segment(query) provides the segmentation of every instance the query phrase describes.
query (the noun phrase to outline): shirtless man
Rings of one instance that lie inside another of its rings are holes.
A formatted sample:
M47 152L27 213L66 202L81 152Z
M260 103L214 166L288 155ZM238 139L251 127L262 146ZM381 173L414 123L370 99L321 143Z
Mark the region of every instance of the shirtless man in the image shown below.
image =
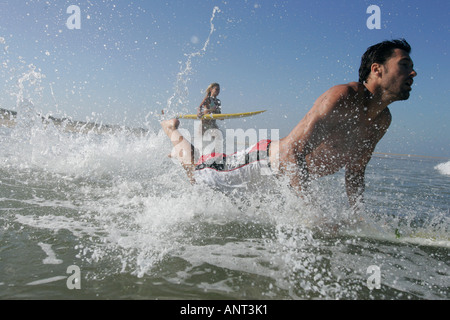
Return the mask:
M388 105L396 101L408 100L416 72L412 60L409 55L411 48L405 40L385 41L370 47L362 57L359 73L359 81L333 87L320 96L306 115L286 137L277 141L264 142L262 151L268 151L268 157L261 157L273 168L279 168L280 173L288 176L292 187L300 194L305 191L310 180L335 173L345 166L345 181L349 204L353 207L363 200L365 185L365 170L377 144L385 134L391 122L391 116ZM198 173L205 173L207 167L194 164L194 147L178 132L179 120L173 119L161 123L162 127L173 143L175 156L179 159L192 181L213 184L216 179L225 181L220 174L228 174L237 170L226 170L222 173L215 166L206 179ZM259 150L261 145L257 145L246 152Z

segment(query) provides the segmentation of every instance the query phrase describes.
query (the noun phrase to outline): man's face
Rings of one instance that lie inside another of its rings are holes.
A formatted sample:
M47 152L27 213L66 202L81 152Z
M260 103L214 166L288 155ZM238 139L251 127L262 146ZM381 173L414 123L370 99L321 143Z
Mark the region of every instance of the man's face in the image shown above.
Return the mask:
M414 69L413 62L408 53L400 49L394 49L392 56L387 60L383 66L384 72L382 82L382 86L385 91L393 101L400 100L406 100L409 98L411 89L413 83L413 79L417 74Z

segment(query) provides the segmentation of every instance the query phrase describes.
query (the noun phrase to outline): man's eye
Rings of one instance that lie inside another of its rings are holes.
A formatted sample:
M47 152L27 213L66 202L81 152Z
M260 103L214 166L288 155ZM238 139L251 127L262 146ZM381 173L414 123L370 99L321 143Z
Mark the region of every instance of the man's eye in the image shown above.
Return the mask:
M400 64L403 66L401 67L408 68L412 68L410 64L406 63Z

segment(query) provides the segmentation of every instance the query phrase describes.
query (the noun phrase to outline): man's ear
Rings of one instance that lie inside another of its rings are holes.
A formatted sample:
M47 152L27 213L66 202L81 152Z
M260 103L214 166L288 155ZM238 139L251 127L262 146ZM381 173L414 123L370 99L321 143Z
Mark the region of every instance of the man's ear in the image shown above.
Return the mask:
M383 69L381 64L377 63L373 63L371 66L371 73L377 78L381 77L382 75Z

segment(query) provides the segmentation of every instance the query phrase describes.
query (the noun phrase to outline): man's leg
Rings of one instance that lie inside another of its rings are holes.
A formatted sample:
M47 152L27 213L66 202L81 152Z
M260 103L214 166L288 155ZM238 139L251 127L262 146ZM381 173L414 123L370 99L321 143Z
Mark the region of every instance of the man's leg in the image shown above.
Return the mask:
M188 176L192 183L194 183L193 173L195 168L194 159L194 146L187 140L182 136L178 130L180 123L178 119L173 119L169 120L161 121L161 125L164 131L170 139L174 147L171 154L172 158L174 156L179 160L186 171Z

